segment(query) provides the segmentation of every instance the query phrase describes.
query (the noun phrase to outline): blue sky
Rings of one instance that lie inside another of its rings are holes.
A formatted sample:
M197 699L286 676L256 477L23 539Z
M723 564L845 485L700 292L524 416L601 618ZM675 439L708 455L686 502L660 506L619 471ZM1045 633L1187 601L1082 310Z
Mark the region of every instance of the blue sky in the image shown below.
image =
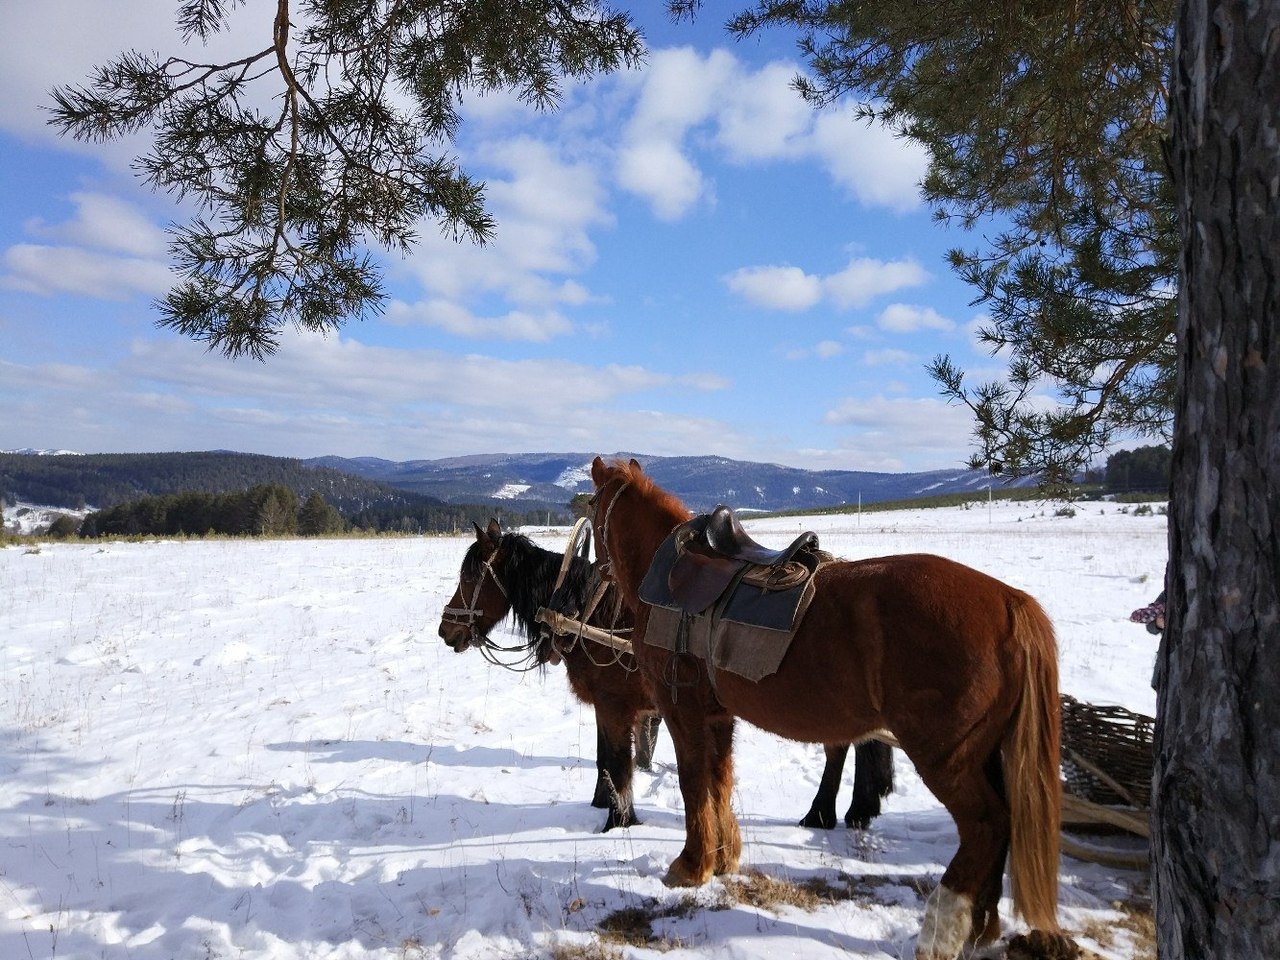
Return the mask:
M722 456L815 469L910 471L961 466L971 447L968 410L945 402L923 368L936 353L949 353L974 382L1000 374L1004 365L975 343L980 310L942 258L949 247L979 244L982 236L936 225L917 195L925 160L917 148L852 118L852 106L814 112L787 86L799 67L789 35L736 43L706 11L696 25L667 23L654 4L642 5L651 52L646 68L568 88L556 114L536 113L506 95L467 102L457 152L469 173L485 182L499 237L486 248L455 245L428 223L412 256L383 255L390 301L384 315L327 338L292 334L267 362L227 359L155 326L151 302L169 287L165 224L186 218L167 196L152 194L128 169L137 144L85 145L59 139L44 121L50 88L84 80L91 68L127 48L174 51L173 0L49 0L0 6L0 86L0 449L31 447L103 452L227 449L287 456L377 456L397 460L502 452L570 451ZM235 26L256 39L219 38L226 49L256 49L272 5L258 0L233 13Z

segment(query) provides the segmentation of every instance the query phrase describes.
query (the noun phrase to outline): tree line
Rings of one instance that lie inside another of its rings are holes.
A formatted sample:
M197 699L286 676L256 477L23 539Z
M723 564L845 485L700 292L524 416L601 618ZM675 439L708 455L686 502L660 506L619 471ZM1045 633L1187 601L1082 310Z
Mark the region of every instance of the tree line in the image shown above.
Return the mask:
M192 492L139 498L86 516L79 529L81 537L156 535L168 536L217 534L235 536L325 535L344 531L349 526L341 513L314 490L302 504L292 489L279 484L261 484L237 493L206 493Z
M525 525L547 519L547 513L524 514L482 506L417 503L368 507L347 516L315 490L301 500L291 488L280 484L259 484L239 492L219 493L193 492L143 497L86 515L76 532L70 517L60 517L61 528L48 531L56 537L77 532L83 539L116 536L326 536L350 532L373 533L451 533L468 528L473 523L484 523L497 512L508 526ZM564 517L551 517L561 523Z

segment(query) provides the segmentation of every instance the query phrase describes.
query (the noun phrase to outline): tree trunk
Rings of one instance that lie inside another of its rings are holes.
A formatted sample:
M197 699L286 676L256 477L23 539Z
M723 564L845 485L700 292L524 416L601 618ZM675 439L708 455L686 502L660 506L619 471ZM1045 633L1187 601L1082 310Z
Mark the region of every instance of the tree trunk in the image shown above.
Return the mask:
M1152 837L1159 954L1164 958L1280 957L1280 342L1280 4L1273 0L1180 0L1173 77L1171 159L1182 239L1182 271L1178 320L1179 374L1171 487L1168 625L1157 663L1158 701Z

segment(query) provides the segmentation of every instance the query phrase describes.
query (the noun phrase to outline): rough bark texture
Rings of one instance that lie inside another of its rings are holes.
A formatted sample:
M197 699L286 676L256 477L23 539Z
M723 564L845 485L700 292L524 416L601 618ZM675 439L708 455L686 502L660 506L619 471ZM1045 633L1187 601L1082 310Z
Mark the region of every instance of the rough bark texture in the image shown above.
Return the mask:
M1177 188L1183 247L1178 332L1180 358L1170 515L1169 624L1159 655L1153 845L1159 953L1164 958L1280 957L1280 340L1280 4L1275 0L1181 0L1173 78L1171 161Z

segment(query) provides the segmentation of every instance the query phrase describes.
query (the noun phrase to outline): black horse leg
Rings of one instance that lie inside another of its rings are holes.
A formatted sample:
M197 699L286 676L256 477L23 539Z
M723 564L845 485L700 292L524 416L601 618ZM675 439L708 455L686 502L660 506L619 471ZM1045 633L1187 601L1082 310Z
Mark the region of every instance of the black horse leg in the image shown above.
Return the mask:
M634 813L632 790L632 777L634 768L633 745L633 718L622 715L620 711L603 710L597 703L596 714L598 737L598 770L597 795L606 802L596 805L608 808L608 814L603 830L607 831L617 827L628 827L639 822Z
M858 745L855 749L855 767L853 801L845 817L846 826L865 830L872 820L881 813L881 798L887 797L893 788L893 762L892 747L877 740L869 740Z
M661 724L661 716L656 714L647 714L640 717L635 726L635 766L640 769L651 770L657 735Z
M813 800L809 811L800 822L801 826L823 829L833 829L837 824L835 804L849 747L849 744L827 745L824 748L826 759L818 790Z
M598 808L609 808L613 789L609 781L608 766L610 748L603 725L597 720L597 739L596 760L597 776L591 806Z

